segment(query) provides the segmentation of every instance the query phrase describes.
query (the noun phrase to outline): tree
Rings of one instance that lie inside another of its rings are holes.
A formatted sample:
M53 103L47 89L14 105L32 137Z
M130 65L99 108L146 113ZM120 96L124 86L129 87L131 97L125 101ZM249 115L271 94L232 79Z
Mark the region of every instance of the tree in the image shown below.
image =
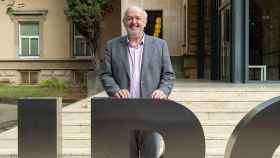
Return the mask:
M20 0L0 0L3 2L7 2L7 6L6 4L7 8L6 11L8 15L9 13L9 15L13 14L14 8L20 8L24 7L24 3L20 2L18 1Z
M100 35L102 31L102 23L106 14L112 12L113 10L112 3L111 5L111 0L67 0L68 5L68 9L66 12L68 16L72 19L72 21L79 33L83 35L86 39L86 40L90 47L90 51L93 57L94 52L98 52L97 51L99 45L99 41ZM12 15L15 9L24 7L25 4L20 2L19 0L1 0L2 2L6 2L7 4L7 10L6 10L8 14ZM98 60L95 59L97 58L93 58L93 60L94 64L98 64Z
M111 0L67 0L68 4L68 10L66 11L68 16L72 19L72 21L79 33L83 35L86 39L91 49L90 50L93 56L93 52L97 52L99 44L100 40L99 42L100 35L102 31L102 23L106 14L112 12L113 8L112 7ZM93 59L94 64L98 64L99 61L95 58L93 58L94 60Z

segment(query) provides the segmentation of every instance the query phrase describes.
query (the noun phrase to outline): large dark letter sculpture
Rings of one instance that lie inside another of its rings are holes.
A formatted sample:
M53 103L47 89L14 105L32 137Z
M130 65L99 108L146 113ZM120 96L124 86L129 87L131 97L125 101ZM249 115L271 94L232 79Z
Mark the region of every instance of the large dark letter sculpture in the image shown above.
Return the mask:
M265 102L261 104L252 110L242 119L233 132L227 145L225 156L225 158L271 158L274 152L280 143L280 97L276 97Z
M18 100L18 152L19 158L56 158L61 157L62 148L61 125L61 99L53 98L23 98Z
M94 98L92 102L92 158L129 158L129 144L131 131L136 130L152 130L158 132L163 136L165 144L165 149L164 158L205 158L205 143L203 130L200 123L194 114L188 109L179 104L172 101L166 100L138 99L110 99Z

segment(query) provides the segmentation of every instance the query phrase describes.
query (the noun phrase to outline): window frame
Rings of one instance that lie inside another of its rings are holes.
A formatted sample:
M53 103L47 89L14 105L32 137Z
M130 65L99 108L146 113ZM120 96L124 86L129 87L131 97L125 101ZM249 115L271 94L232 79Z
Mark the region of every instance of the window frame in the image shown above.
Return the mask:
M75 84L82 85L86 85L87 83L87 79L88 71L84 71L80 70L82 71L73 71L73 80ZM82 82L78 82L77 80L77 76L76 76L78 73L83 75L83 81Z
M18 72L20 72L20 76L21 80L20 79L20 84L25 85L35 85L39 83L39 71L29 70L25 70L21 71ZM31 75L32 73L36 73L37 76L35 77L37 78L35 83L31 83ZM27 83L23 82L23 76L22 78L23 74L23 73L27 73L28 76Z
M40 56L40 26L39 22L34 21L36 22L31 21L25 22L20 21L18 25L18 30L19 34L18 38L19 44L18 55L23 58L35 58ZM21 25L25 23L34 23L38 24L39 30L39 35L37 36L29 36L23 35L22 37L21 32ZM23 38L28 39L29 44L28 49L29 47L28 52L29 55L27 56L23 56L22 53L23 55L22 48L22 39L25 39ZM37 39L38 41L38 50L37 55L31 55L32 51L31 53L31 40L33 39Z
M46 18L48 11L49 10L15 10L12 15L10 15L11 20L14 22L15 30L15 35L16 53L16 57L22 59L32 59L41 58L43 55L43 24L46 19ZM20 24L23 23L38 23L39 27L39 31L38 50L38 55L36 56L22 56L21 48L20 29Z
M94 51L92 55L90 51L88 56L87 53L88 55L87 50L87 45L88 47L87 43L86 38L79 33L79 35L77 35L77 30L74 24L73 25L73 34L72 32L73 36L73 57L78 58L87 58L96 56L94 55ZM83 51L84 49L83 55L77 55L80 53L77 53L77 46L76 48L77 41L78 39L82 39L84 42Z

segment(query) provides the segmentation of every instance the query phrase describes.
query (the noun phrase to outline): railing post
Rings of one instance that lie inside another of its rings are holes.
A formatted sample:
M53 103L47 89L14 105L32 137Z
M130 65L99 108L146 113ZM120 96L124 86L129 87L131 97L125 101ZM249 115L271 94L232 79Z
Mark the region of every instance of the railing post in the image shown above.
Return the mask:
M62 154L62 142L61 117L61 108L62 102L61 98L53 98L49 97L47 98L20 98L18 101L18 157L23 158L60 158Z

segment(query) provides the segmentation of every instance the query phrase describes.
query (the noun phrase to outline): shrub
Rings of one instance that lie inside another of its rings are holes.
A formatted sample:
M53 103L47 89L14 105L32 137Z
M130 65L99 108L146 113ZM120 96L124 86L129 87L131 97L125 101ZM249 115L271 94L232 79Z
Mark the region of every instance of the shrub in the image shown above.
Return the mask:
M56 79L56 78L52 79L49 79L41 81L40 85L41 87L52 88L60 89L62 90L66 88L66 85L64 81Z

